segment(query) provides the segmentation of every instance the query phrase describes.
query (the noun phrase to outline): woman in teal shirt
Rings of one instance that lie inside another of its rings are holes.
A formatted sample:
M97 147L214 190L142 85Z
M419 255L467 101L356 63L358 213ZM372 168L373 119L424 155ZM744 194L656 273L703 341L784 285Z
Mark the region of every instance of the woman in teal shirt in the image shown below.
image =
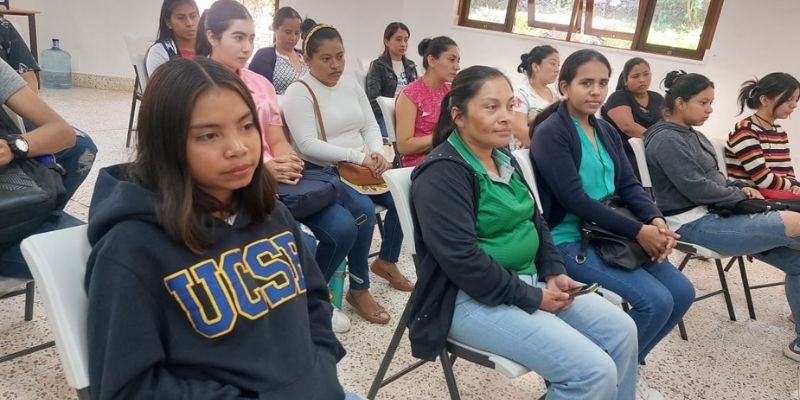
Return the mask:
M644 364L646 355L679 322L694 300L694 288L687 278L668 261L667 257L674 246L677 235L670 231L661 213L639 183L625 154L618 134L610 124L594 117L607 94L610 71L608 60L599 52L592 50L579 50L565 60L559 76L559 86L566 99L539 114L534 122L531 149L532 158L535 163L539 192L547 222L552 229L553 239L563 257L569 276L584 282L596 282L624 298L632 307L629 314L637 325L640 363ZM590 245L583 245L579 226L580 220L589 221L639 243L651 258L638 268L629 270L607 265ZM633 219L620 215L601 201L615 194L637 218ZM662 398L659 394L644 398ZM653 391L642 386L643 391Z
M418 261L416 295L409 324L413 355L431 361L443 350L447 336L473 347L494 353L515 361L536 372L551 383L547 399L634 399L637 351L635 325L623 312L598 296L590 294L573 299L564 291L581 286L566 275L564 265L532 196L510 156L500 149L508 145L513 117L514 96L508 79L494 67L474 66L459 72L442 104L433 150L412 175L411 195L417 232L415 239Z

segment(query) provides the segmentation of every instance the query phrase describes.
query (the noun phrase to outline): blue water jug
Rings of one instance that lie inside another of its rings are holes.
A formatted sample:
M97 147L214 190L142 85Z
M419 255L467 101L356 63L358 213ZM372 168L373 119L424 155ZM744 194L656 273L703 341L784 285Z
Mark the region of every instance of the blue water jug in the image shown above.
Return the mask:
M71 57L69 53L60 48L59 39L52 39L53 44L52 48L42 51L41 56L41 68L40 75L42 86L51 89L68 89L72 88Z

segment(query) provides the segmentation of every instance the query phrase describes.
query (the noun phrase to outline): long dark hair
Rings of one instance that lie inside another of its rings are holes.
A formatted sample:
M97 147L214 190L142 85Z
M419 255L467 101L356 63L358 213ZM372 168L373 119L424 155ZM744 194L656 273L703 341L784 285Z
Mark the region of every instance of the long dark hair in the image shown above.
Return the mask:
M243 20L254 21L248 10L240 3L234 0L216 0L203 14L200 20L196 45L196 55L209 56L212 51L212 46L208 39L206 32L211 31L214 36L219 37L229 28L233 20Z
M561 82L565 82L569 85L574 79L579 68L586 63L593 61L598 61L604 64L609 71L609 77L611 73L611 67L607 58L601 53L595 50L589 49L582 49L570 54L563 63L560 70L558 80L558 85L559 93L563 94L561 91ZM535 127L548 118L552 113L556 111L561 104L569 100L567 99L552 104L539 113L534 119L529 130L529 135L532 139Z
M517 68L518 73L524 73L528 78L532 78L533 70L532 64L541 65L542 61L554 53L558 53L558 51L553 47L549 45L541 45L532 48L530 52L521 54L520 57L521 62Z
M664 114L670 114L674 112L675 103L678 98L687 101L709 87L714 88L714 83L705 76L697 73L687 73L682 70L676 70L668 73L662 82L663 87L667 90L665 91Z
M460 71L453 80L451 88L448 94L443 99L441 104L439 118L434 133L433 142L432 146L435 147L446 141L456 127L455 123L451 116L451 108L456 108L462 115L466 115L468 101L476 95L486 81L496 78L502 77L512 86L510 81L502 72L495 68L491 67L478 65L470 67Z
M407 25L401 22L393 22L389 23L385 29L383 37L384 39L384 55L388 54L388 48L385 44L385 41L389 41L394 34L401 30L405 31L408 35L410 39L411 33Z
M198 97L210 90L222 88L234 91L245 101L253 116L257 130L261 130L255 105L249 91L238 77L221 64L205 57L176 58L160 66L150 78L139 111L137 155L129 171L134 180L155 194L155 211L158 222L173 239L196 253L200 253L213 244L212 235L204 223L211 212L244 210L251 218L251 224L263 223L268 218L275 205L275 184L266 172L262 163L258 162L251 183L233 193L235 210L231 210L197 186L189 172L186 150L192 112Z
M745 106L750 109L757 110L761 105L760 96L763 95L770 99L779 98L771 111L773 112L783 104L787 102L800 87L800 82L794 77L787 73L775 72L764 76L761 80L755 79L746 81L742 85L738 97L738 104L740 108L740 115L744 110Z
M625 63L622 71L618 79L616 90L621 90L625 89L625 83L627 80L633 67L643 64L649 68L650 64L644 59L640 57L635 57L630 59Z
M174 31L168 26L167 21L171 18L173 10L179 5L184 4L188 4L194 7L197 12L199 12L199 10L195 0L164 0L161 9L156 42L174 41Z
M422 39L418 46L418 52L423 61L423 68L428 69L428 62L427 58L429 55L436 59L437 59L452 46L458 47L457 46L456 42L452 39L446 36L438 36L440 37Z

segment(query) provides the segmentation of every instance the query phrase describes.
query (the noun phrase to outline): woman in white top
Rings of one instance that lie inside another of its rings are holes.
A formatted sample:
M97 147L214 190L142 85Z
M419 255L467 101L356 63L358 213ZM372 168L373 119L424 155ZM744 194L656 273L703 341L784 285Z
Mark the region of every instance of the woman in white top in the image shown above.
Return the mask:
M310 69L308 74L288 87L284 101L284 116L295 145L308 168L316 165L321 167L334 166L339 162L346 161L368 167L375 176L379 176L392 166L384 157L381 134L364 90L350 76L342 77L345 64L343 42L337 30L333 26L321 24L313 27L304 38L304 58ZM379 256L370 267L373 272L389 281L392 286L402 291L411 291L414 287L399 271L396 266L402 242L402 235L397 214L390 193L365 195L348 185L344 185L347 193L368 218L360 225L358 237L348 256L351 278L347 301L356 308L359 314L370 322L384 324L389 322L390 316L369 294L368 253L374 231L375 218L374 204L379 204L388 210L385 220L383 240ZM311 94L303 82L309 86L318 100L319 106L328 141L322 140Z
M199 14L198 6L194 0L164 0L160 15L158 35L156 42L151 46L146 55L146 72L148 76L160 65L175 57L191 57L195 55L196 36L198 28Z
M524 73L528 78L525 84L517 88L515 92L515 116L512 128L518 147L528 147L530 140L529 127L538 113L553 103L561 99L560 94L552 84L557 80L560 68L560 55L556 49L548 45L535 46L529 53L524 53L520 56L521 62L517 69L518 73ZM512 141L511 148L515 147Z

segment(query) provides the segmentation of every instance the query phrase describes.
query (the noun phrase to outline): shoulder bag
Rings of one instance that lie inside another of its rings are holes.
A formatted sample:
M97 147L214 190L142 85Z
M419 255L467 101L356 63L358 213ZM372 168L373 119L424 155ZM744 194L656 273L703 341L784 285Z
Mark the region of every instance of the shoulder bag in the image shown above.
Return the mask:
M576 258L577 264L582 264L586 258L586 253L590 243L601 259L608 265L630 270L636 269L649 259L648 255L639 243L626 237L613 232L592 222L583 220L580 226L582 236L581 245ZM604 200L603 204L625 217L635 220L639 220L631 211L624 207L618 196L610 196Z
M59 170L59 166L53 162L43 163L31 158L15 159L7 165L0 167L0 226L0 243L8 243L17 241L28 236L48 218L57 213L65 206L68 199ZM0 107L0 141L12 135L19 135L19 130L4 110Z
M374 176L372 172L369 168L353 163L345 161L339 161L337 167L341 179L353 184L362 186L379 185L384 183L383 178ZM310 86L304 80L297 80L307 88L312 98L314 110L319 127L321 139L327 143L327 138L320 109L318 100Z

